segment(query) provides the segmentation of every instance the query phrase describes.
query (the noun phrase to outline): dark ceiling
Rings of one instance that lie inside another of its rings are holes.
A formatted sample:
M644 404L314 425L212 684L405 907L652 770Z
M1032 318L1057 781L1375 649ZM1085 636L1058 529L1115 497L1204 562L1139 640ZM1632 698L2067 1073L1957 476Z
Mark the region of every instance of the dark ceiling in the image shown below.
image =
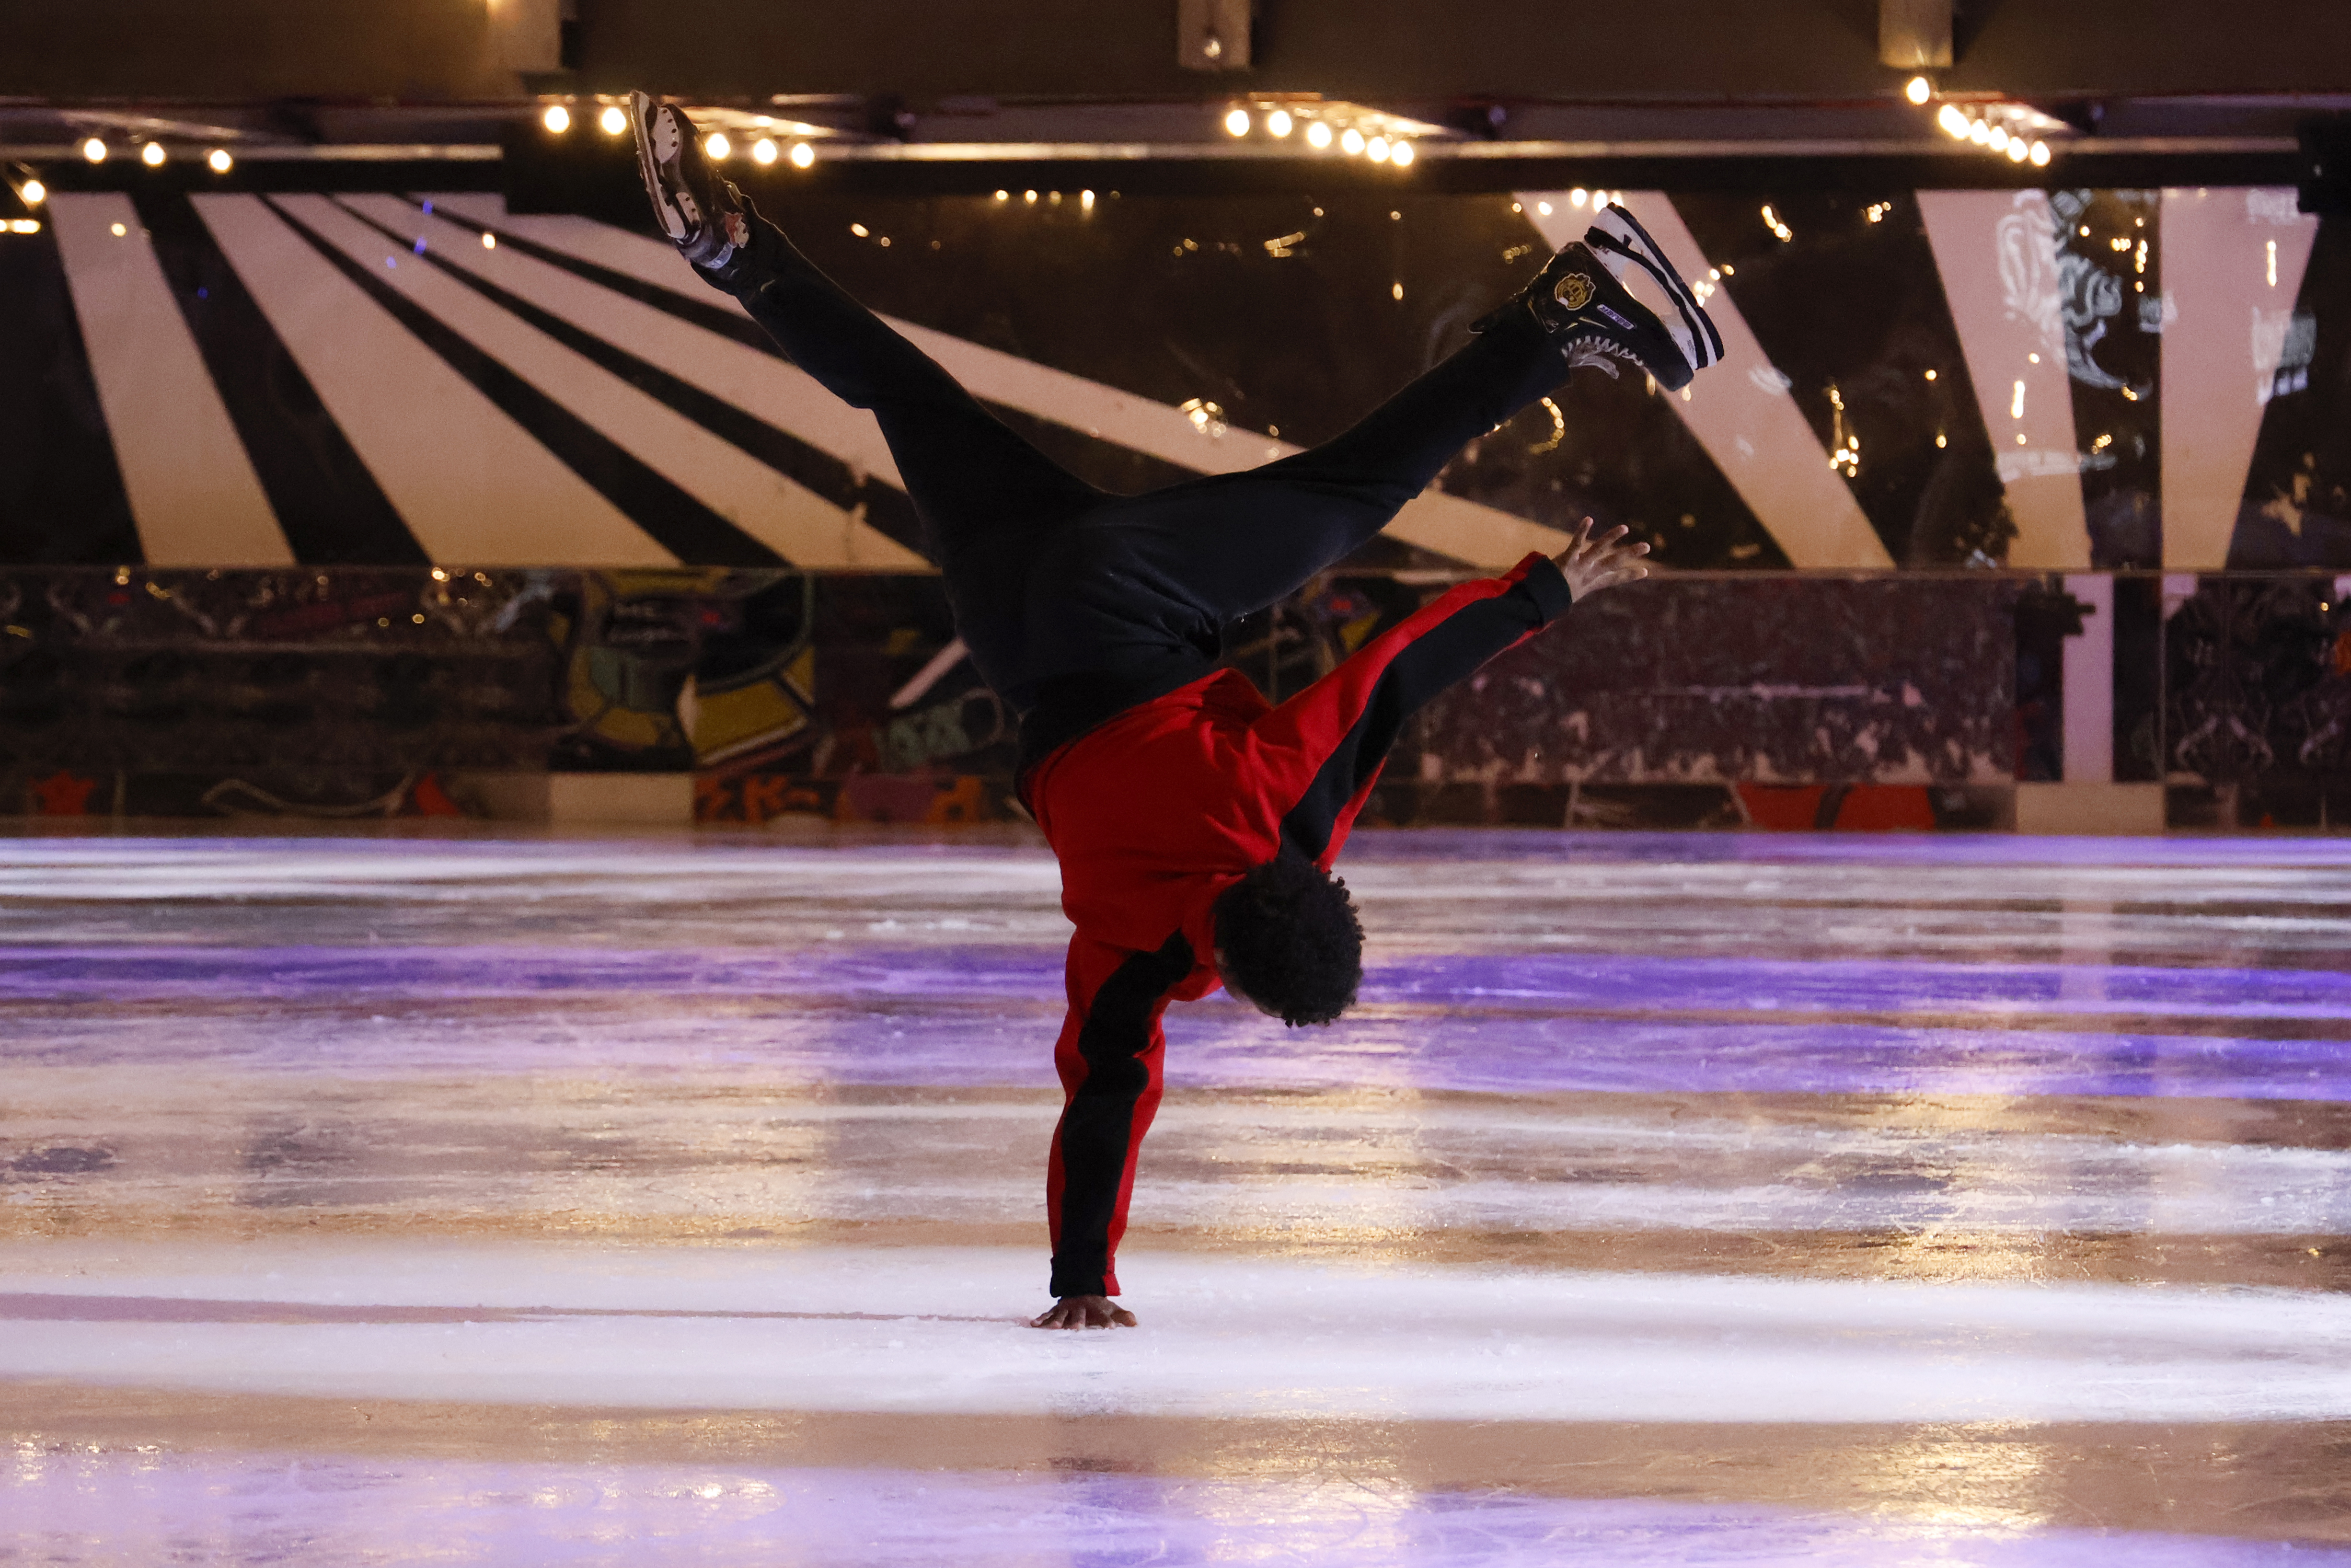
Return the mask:
M1769 104L1887 99L1902 75L1879 62L1876 0L1645 0L1635 5L1490 0L1258 0L1251 69L1207 75L1178 67L1176 0L572 0L567 57L585 89L614 90L636 84L695 98L806 94L891 95L923 115L972 98L1064 102L1190 101L1239 89L1375 100L1603 103L1635 99ZM81 0L73 5L10 5L0 93L54 101L120 99L243 101L290 99L442 102L508 97L517 87L496 57L495 7L541 4L538 0ZM1947 89L2032 99L2325 95L2351 92L2351 6L2339 0L1977 0L1956 13L1957 60L1939 76Z
M2351 111L2351 0L1962 0L1953 13L1946 0L1254 0L1248 69L1197 71L1179 64L1179 15L1252 9L1248 0L92 0L50 5L12 4L0 57L0 156L78 183L131 178L120 159L100 170L57 168L87 137L233 146L245 164L369 146L377 157L489 158L551 99L586 99L641 86L701 105L770 110L826 137L825 154L886 182L985 183L1000 176L976 164L947 176L952 144L1008 143L991 168L1087 147L1131 151L1148 162L1228 152L1218 124L1232 102L1307 94L1418 121L1432 138L1415 182L1437 187L1522 183L1528 171L1477 168L1478 156L1614 162L1618 183L1651 177L1661 164L1768 158L1782 176L1827 159L1911 183L1973 183L2043 179L1953 148L1900 93L1910 72L1880 57L1887 15L1949 13L1952 63L1930 73L1938 94L1965 104L2001 100L2051 114L2058 177L2091 160L2096 183L2292 180L2297 131ZM1222 166L1218 183L1280 178L1279 158L1252 172Z

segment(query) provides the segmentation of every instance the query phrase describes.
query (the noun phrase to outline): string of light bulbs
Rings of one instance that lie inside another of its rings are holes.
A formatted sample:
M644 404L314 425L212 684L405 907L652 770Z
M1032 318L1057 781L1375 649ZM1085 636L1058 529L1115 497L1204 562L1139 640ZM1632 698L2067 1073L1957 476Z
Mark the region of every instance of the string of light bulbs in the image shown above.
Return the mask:
M1948 99L1935 112L1935 125L1955 140L1971 143L2012 162L2044 168L2052 162L2053 153L2049 143L2039 132L2058 123L2021 104L1995 103L1981 105L1972 110ZM1910 103L1923 108L1936 98L1933 82L1922 75L1907 82L1904 95Z
M810 168L816 161L815 148L808 140L791 140L788 147L764 130L774 122L763 114L752 120L753 133L743 149L756 164L770 166L780 159L801 170ZM630 131L628 113L617 103L605 103L593 118L596 128L608 138L618 138ZM714 162L728 161L737 150L734 139L722 130L712 130L703 138L704 153ZM540 115L541 125L551 134L562 137L572 129L572 112L565 103L548 104Z
M1302 139L1315 152L1326 152L1335 144L1343 153L1400 168L1411 166L1418 155L1412 141L1391 127L1381 127L1367 134L1354 124L1340 123L1336 127L1331 119L1279 105L1252 107L1234 103L1222 118L1223 129L1235 139L1245 139L1259 131L1277 140L1287 139L1302 125Z

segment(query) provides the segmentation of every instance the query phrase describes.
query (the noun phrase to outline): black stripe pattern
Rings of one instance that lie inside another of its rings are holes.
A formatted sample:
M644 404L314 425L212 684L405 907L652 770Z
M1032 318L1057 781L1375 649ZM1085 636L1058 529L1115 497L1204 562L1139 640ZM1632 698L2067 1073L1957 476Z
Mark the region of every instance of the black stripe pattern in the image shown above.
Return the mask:
M1050 1289L1055 1297L1103 1293L1110 1267L1110 1232L1132 1144L1136 1109L1151 1080L1144 1057L1151 1046L1153 1017L1165 998L1194 968L1194 951L1180 929L1155 952L1132 954L1094 993L1077 1042L1088 1072L1062 1113L1057 1139L1063 1178L1060 1232L1053 1255Z
M863 507L866 524L906 549L925 555L923 531L912 502L904 492L869 476L833 455L599 340L592 350L569 336L563 341L817 496L847 511ZM412 197L428 215L475 234L495 235L497 244L717 335L789 362L764 330L737 311L720 304L694 301L652 284L539 244L503 227L478 223ZM503 303L511 296L469 278ZM517 302L517 314L534 308ZM545 312L528 317L538 325Z
M117 565L141 563L143 554L52 229L46 225L37 235L0 237L0 559L14 563Z
M422 565L430 561L237 275L185 195L144 193L132 198L159 264L296 559L306 564Z
M779 556L396 290L274 202L271 209L320 255L543 445L682 561L719 566L752 567L787 565Z
M653 376L682 391L677 396L650 379L638 383L745 452L845 509L864 504L867 522L894 541L926 556L923 533L913 505L904 492L866 477L834 457L647 367ZM411 196L428 214L478 235L494 235L500 248L510 248L680 319L789 362L789 358L757 323L722 304L696 300L523 236L506 227L460 216ZM1068 423L980 398L981 405L1051 459L1085 481L1116 495L1140 494L1201 477L1198 471L1126 447ZM622 350L611 350L619 360L635 361ZM615 371L635 381L637 372Z

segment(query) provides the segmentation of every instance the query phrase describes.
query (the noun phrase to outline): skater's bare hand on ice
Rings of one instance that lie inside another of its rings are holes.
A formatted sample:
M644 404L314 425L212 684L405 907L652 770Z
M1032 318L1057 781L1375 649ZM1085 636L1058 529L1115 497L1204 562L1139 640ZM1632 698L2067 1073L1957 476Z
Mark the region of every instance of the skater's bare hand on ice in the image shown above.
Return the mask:
M1078 1329L1137 1326L1137 1318L1131 1312L1117 1306L1104 1295L1071 1295L1061 1299L1054 1307L1031 1321L1029 1327L1047 1329Z
M1594 538L1587 518L1578 528L1574 541L1553 559L1564 577L1575 601L1605 588L1646 578L1647 570L1638 559L1649 552L1646 543L1624 543L1629 529L1622 525Z

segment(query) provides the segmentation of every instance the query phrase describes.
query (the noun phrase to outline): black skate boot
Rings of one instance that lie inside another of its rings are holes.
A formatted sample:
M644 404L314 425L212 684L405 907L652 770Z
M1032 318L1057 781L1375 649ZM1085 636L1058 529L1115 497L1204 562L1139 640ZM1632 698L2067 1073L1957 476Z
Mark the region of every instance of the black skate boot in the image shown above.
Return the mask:
M1704 311L1651 238L1623 208L1611 204L1583 237L1562 247L1519 295L1472 326L1483 332L1520 309L1531 315L1574 365L1593 364L1614 376L1614 359L1638 364L1665 389L1675 392L1688 384L1695 373L1722 359L1721 339ZM1666 306L1673 325L1631 292L1623 280L1627 272Z
M628 100L642 177L662 228L688 261L724 287L737 260L747 255L751 232L740 193L710 167L691 121L675 105L655 101L643 92L632 92Z

